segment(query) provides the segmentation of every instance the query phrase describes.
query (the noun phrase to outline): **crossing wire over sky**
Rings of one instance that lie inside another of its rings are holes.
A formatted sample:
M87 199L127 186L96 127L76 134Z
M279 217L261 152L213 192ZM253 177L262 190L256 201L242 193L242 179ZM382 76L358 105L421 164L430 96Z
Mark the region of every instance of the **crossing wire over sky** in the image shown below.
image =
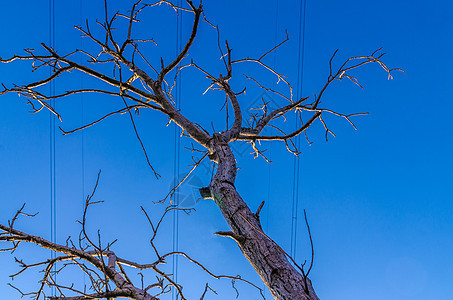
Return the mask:
M181 179L179 175L180 171L181 151L181 131L180 127L175 124L174 125L174 180L175 188ZM178 13L176 17L176 56L181 53L182 47L182 35L183 13ZM173 211L173 252L179 251L179 212L177 209ZM182 80L181 78L182 74L178 75L175 90L175 99L176 107L178 111L181 109L181 88ZM172 255L173 263L173 279L175 283L178 283L178 255ZM174 205L180 205L180 194L177 188L173 196ZM172 299L177 300L179 295L175 287L172 287ZM182 0L177 0L177 6L182 7ZM177 66L180 67L181 63Z
M50 113L49 116L49 133L50 141L49 139L50 171L50 223L51 241L56 244L57 226L57 215L56 210L57 206L56 187L56 118L54 114ZM55 27L55 0L49 0L49 43L52 48L55 49L56 40ZM51 81L49 87L51 96L55 96L55 81ZM56 257L56 252L50 250L50 256L52 260ZM52 98L50 105L55 108L55 100ZM53 297L56 293L55 287L53 287L51 292ZM56 271L56 263L53 267L54 271ZM52 75L53 71L49 69L50 75Z
M298 155L297 157L294 157L294 172L293 179L292 202L291 247L290 254L297 262L297 222L298 214L299 196L300 174L300 159ZM302 97L303 83L303 67L304 59L305 37L306 2L306 0L300 0L299 23L298 50L298 60L296 99L298 100ZM295 137L297 149L300 149L300 135ZM295 128L299 128L300 124L299 118L295 118Z

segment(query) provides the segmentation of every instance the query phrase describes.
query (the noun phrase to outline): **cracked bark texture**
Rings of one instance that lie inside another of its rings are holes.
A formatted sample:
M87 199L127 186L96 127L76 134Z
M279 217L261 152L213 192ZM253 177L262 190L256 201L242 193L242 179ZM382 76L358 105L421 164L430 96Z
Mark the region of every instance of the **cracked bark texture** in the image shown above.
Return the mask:
M214 200L220 209L232 232L224 232L220 235L228 236L234 239L238 244L241 251L251 264L269 289L275 299L296 300L319 300L315 293L310 281L307 277L307 286L305 286L305 281L303 275L296 270L291 264L279 246L272 240L263 233L258 216L253 213L238 193L234 185L237 174L236 160L229 145L221 135L215 135L212 144L213 154L209 157L218 164L216 173L209 186L211 196ZM203 190L204 196L206 191L207 190Z

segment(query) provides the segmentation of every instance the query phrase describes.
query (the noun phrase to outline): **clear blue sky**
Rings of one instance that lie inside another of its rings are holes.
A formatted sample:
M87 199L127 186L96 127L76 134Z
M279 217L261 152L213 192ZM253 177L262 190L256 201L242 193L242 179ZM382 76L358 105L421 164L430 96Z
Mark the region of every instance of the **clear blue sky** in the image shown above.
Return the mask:
M310 256L302 209L307 208L316 254L311 278L320 299L349 300L395 299L400 300L450 299L453 279L453 194L451 190L452 172L451 112L453 108L450 71L453 67L453 2L445 0L429 1L384 0L379 2L359 1L307 0L305 47L302 96L310 96L320 90L328 74L328 60L335 49L340 49L338 62L350 56L368 54L383 46L388 66L404 68L406 75L396 73L393 82L377 66L368 66L355 74L366 89L362 90L348 82L334 84L325 95L324 105L345 113L370 112L369 116L356 118L357 132L342 120L327 118L337 136L326 143L319 123L309 131L312 147L303 143L300 174L297 251L296 259L301 262ZM116 116L81 133L56 137L57 240L64 243L68 235L77 236L79 228L75 221L81 216L83 195L90 192L99 169L103 171L96 199L106 202L90 211L89 227L94 234L99 227L106 242L119 237L115 250L119 256L144 263L152 261L148 227L140 208L141 204L156 217L161 211L151 203L166 194L174 179L174 127L165 127L166 119L155 112L143 112L136 122L152 162L163 178L156 181L146 163L127 116ZM50 239L49 113L44 111L35 115L30 114L24 100L14 95L1 96L0 125L0 221L4 224L25 201L29 212L41 212L33 220L21 219L16 227ZM267 62L289 77L296 87L300 1L235 1L204 1L205 12L211 22L220 25L223 39L227 39L236 57L256 57L284 38L286 28L292 40L275 54L269 56ZM290 250L293 179L293 158L281 144L263 144L274 163L268 164L247 154L250 149L237 146L239 170L236 187L253 211L265 199L262 216L265 229L285 250ZM180 216L180 247L218 273L242 276L262 285L234 242L212 235L228 228L213 201L199 201L190 217ZM2 2L0 56L8 57L24 48L40 48L39 43L49 41L49 1ZM181 109L192 119L210 129L210 120L221 131L225 119L218 113L224 98L218 91L201 95L209 84L198 72L188 71L182 74ZM93 27L95 18L103 19L103 1L78 0L56 4L56 48L65 53L75 47L95 48L87 39L82 40L72 26L90 18ZM170 59L175 50L175 21L168 6L147 11L137 34L143 38L154 37L161 48L148 47L148 56L157 64L161 55ZM122 105L121 100L89 95L65 99L56 103L65 129L74 128ZM214 74L222 73L214 31L204 23L190 55ZM199 298L207 278L194 267L180 260L178 275L191 299ZM0 66L0 82L23 84L39 78L25 62ZM10 254L1 253L0 294L2 299L19 299L19 294L7 285L9 275L18 270ZM241 75L257 69L238 69L234 72L233 88L238 92L247 84L247 94L238 99L247 108L263 94ZM96 83L76 73L55 83L57 91L64 91L70 87L89 87ZM201 166L192 185L184 185L181 193L187 197L200 183L207 185L210 177L206 166ZM25 247L14 254L32 262L49 254L34 247ZM236 295L227 281L211 283L220 294L215 299L232 299ZM13 282L28 291L36 287L32 280L40 277L30 271ZM161 251L172 250L170 217L160 237ZM240 299L259 299L259 294L239 283ZM191 152L182 150L180 172L184 173L191 162ZM130 1L109 1L110 10L125 9ZM257 76L275 87L275 79L260 71ZM190 15L184 15L184 37L190 27ZM274 97L273 102L285 104L283 100Z

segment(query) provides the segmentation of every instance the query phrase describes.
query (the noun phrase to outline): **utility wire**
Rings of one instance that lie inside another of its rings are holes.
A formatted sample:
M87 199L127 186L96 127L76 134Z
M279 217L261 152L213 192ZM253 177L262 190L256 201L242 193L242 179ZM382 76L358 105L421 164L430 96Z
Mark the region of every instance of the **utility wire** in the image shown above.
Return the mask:
M269 215L271 200L270 193L271 195L271 176L272 164L268 162L268 171L267 198L267 210L266 217L265 230L268 231L268 223ZM274 45L277 45L278 31L278 18L279 4L279 0L276 1L275 16L275 26L274 41ZM276 60L277 56L276 51L274 51L273 56L273 69L276 69ZM272 147L273 143L270 143L269 148L269 158L272 162ZM275 81L273 85L275 86Z
M84 137L84 130L82 130L81 133L81 171L82 201L82 211L83 211L85 204L85 153L84 148L85 144ZM84 122L84 93L80 93L81 113L80 112L81 119L81 123L83 126ZM83 24L83 0L80 0L80 24ZM82 72L80 75L80 87L83 88L84 84L84 76ZM81 35L80 38L80 49L83 49L83 39ZM81 61L82 59L82 55L81 53L79 57Z
M264 223L264 227L266 233L269 229L269 221L268 223L271 203L271 191L272 169L272 164L268 162L268 172L267 195L267 204L266 202L267 207L265 208L266 216ZM274 45L277 45L278 31L278 22L279 0L276 1L275 14L275 24L274 41ZM273 54L273 69L276 69L276 65L277 55L276 50ZM269 148L268 156L271 161L272 161L272 147L273 143L270 143ZM264 297L265 296L266 296L267 289L265 285L263 284ZM274 82L274 86L275 88L275 84Z
M85 206L85 152L84 148L85 148L84 130L82 130L81 133L81 187L82 193L81 201L82 207L82 214ZM80 98L81 106L80 104L81 114L81 124L84 125L84 93L80 93ZM84 14L83 5L83 0L80 0L80 24L83 24L83 18ZM84 84L84 77L83 73L80 73L80 87L83 88ZM83 277L84 292L86 292L85 287L86 289L86 275L84 272ZM80 37L80 49L83 49L83 39L81 34ZM79 55L80 63L82 63L83 57L81 53Z
M49 143L50 153L50 221L51 241L56 244L57 227L56 202L56 140L55 138L56 132L55 128L56 124L56 119L54 114L50 113L49 125L50 137ZM49 43L52 48L55 48L55 0L49 0ZM50 95L53 96L55 95L55 82L51 80L50 85ZM52 259L56 257L56 253L52 250L50 255ZM50 104L55 110L55 101L56 100L52 99ZM51 290L52 296L55 296L56 291L54 287ZM54 264L53 268L56 272L56 264ZM56 280L56 274L54 271L54 280ZM54 71L50 68L50 75Z
M290 255L296 260L297 240L297 222L299 198L300 170L300 157L294 157L293 190L292 212L291 241L291 250ZM296 100L299 100L302 94L303 78L304 51L305 41L305 30L306 8L306 0L300 0L299 23L299 34L298 57L297 86L296 93ZM295 139L297 149L300 149L300 134ZM298 128L301 126L299 118L296 117L295 127Z
M174 185L176 186L180 180L179 176L180 170L180 143L181 129L175 123L174 140L175 138L174 146L175 144L174 153ZM173 210L173 251L175 252L179 250L179 210ZM182 51L182 14L177 15L176 34L176 56ZM181 107L181 74L179 74L175 88L175 102L177 110L179 111ZM178 255L173 255L173 280L176 284L178 281ZM178 205L180 204L180 194L178 189L175 190L173 204ZM172 291L172 299L175 300L179 299L177 290L173 286ZM177 4L178 8L182 6L181 0L177 0Z

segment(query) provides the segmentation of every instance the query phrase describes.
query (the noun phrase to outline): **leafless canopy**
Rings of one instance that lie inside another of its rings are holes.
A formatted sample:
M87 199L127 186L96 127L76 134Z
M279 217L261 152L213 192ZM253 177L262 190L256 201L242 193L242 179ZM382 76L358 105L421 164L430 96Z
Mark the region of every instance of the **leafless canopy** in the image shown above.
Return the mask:
M69 134L90 127L111 116L119 114L128 114L147 161L156 177L160 176L151 164L152 158L148 157L134 121L134 113L144 109L154 110L167 116L169 121L178 125L186 136L198 143L204 150L191 149L205 153L201 160L195 160L191 172L207 157L218 164L215 157L217 138L225 143L246 142L252 145L255 155L267 159L259 148L260 141L282 141L288 150L296 155L300 153L292 139L305 132L318 120L324 126L326 135L333 134L322 117L326 114L332 114L343 118L355 128L351 118L365 113L342 114L323 106L323 94L333 82L347 79L362 87L350 71L368 64L376 64L385 71L391 80L393 70L387 67L382 60L383 54L380 48L368 55L352 57L336 67L336 50L329 61L327 81L318 93L312 97L293 98L293 88L285 76L272 68L266 62L266 57L288 41L288 37L256 58L237 58L227 42L221 43L218 28L207 21L201 3L197 5L188 0L181 8L165 0L153 3L138 0L127 14L116 12L110 16L105 2L105 20L95 22L104 30L102 37L93 33L88 22L83 26L75 26L81 33L98 47L96 54L79 48L68 54L59 53L44 42L41 50L26 49L24 54L5 59L0 58L0 62L7 63L26 60L32 62L33 71L50 67L52 74L38 81L22 85L4 86L0 94L13 93L26 97L34 113L45 109L63 119L49 102L75 94L88 93L115 96L124 104L124 108L104 113L101 117L78 128L66 131L60 128L63 134ZM31 294L37 300L43 295L45 286L57 288L59 295L48 299L94 299L124 297L134 299L156 299L160 295L169 291L169 286L174 286L185 300L181 287L171 280L171 276L159 269L169 256L181 255L214 277L246 281L239 277L215 275L183 252L159 253L154 240L162 220L168 212L174 210L191 211L169 205L158 222L154 223L148 218L152 233L151 244L157 258L154 262L145 264L129 261L118 256L112 251L112 243L101 245L100 237L93 239L85 231L86 215L89 207L97 203L93 199L94 191L87 199L81 224L82 229L76 246L69 238L65 246L52 243L40 237L21 232L13 227L18 216L26 214L21 207L8 226L0 225L0 240L11 244L2 250L14 251L23 242L33 243L58 252L61 256L41 262L28 264L22 260L16 259L22 269L14 277L31 268L43 267L44 271L39 290ZM226 107L232 106L232 121L222 133L211 133L193 120L189 120L174 104L172 92L177 77L183 69L188 67L198 69L209 81L206 91L213 90L223 91L227 100ZM191 14L193 18L192 29L180 53L167 63L162 58L159 66L150 64L145 54L141 50L144 43L158 44L151 38L134 38L134 27L140 21L139 16L146 9L153 9L161 5L167 5L178 14ZM285 99L287 104L272 110L265 102L249 120L244 119L245 114L238 100L243 91L236 91L230 84L235 65L248 63L262 67L263 71L272 73L287 89L286 93L266 86L250 75L245 77L263 89ZM222 75L214 76L212 72L188 57L191 47L195 40L201 22L205 22L217 31L219 52L225 68ZM104 88L97 87L71 90L55 95L48 95L43 88L62 75L73 71L81 72L100 82ZM72 286L60 286L53 278L58 272L71 267L78 267L90 280L90 293ZM156 273L156 281L137 287L127 276L127 267L140 270L151 269ZM277 123L290 117L300 118L300 127L287 132ZM113 68L112 75L107 75L94 67L109 65ZM124 26L125 36L119 36L113 29ZM87 59L85 63L78 63L75 55L81 55ZM202 297L212 290L207 284ZM53 269L57 261L61 267L57 270ZM69 292L78 296L64 296ZM167 79L173 75L172 84ZM275 132L270 135L263 132Z
M34 292L24 292L17 287L9 284L23 296L32 296L35 300L44 297L48 299L98 299L124 297L130 299L158 299L159 296L170 292L172 286L176 289L181 299L186 299L181 285L172 280L172 276L161 269L172 256L181 256L201 269L215 279L230 279L235 290L235 282L239 281L254 287L262 294L262 289L238 275L234 276L215 274L198 261L183 252L179 251L161 254L155 242L159 229L164 219L170 212L177 210L188 214L194 209L185 209L172 205L168 205L156 223L152 221L142 206L142 210L149 223L151 235L150 244L155 254L156 260L150 263L144 264L124 259L118 256L111 249L116 241L102 245L100 231L94 238L87 233L86 224L89 207L104 202L93 200L99 180L100 171L92 194L87 196L81 221L77 222L82 226L76 244L69 236L64 245L51 242L41 237L21 232L13 227L20 216L33 217L37 214L29 214L24 211L25 204L20 208L9 222L7 226L0 224L0 241L8 243L0 251L9 251L14 253L21 243L31 243L54 251L60 255L53 258L27 264L23 259L14 258L21 269L9 277L13 278L30 269L38 269L43 273L38 290ZM78 269L81 275L85 274L89 284L81 286L74 283L69 285L64 285L56 281L57 275L62 276ZM134 272L142 276L140 284L134 284L128 275ZM143 278L142 272L150 269L155 275L154 279ZM45 295L46 287L55 289L58 296ZM216 293L207 283L201 299L209 291ZM78 296L67 296L75 293Z
M142 1L136 1L128 15L117 12L108 18L107 12L103 23L97 21L97 25L101 26L106 33L102 38L92 34L88 21L85 27L75 26L83 35L99 46L99 53L90 53L81 49L62 55L44 43L41 44L45 54L38 54L34 49L25 49L26 55L15 55L8 59L0 59L4 64L19 60L32 60L33 72L46 66L53 70L52 76L21 86L5 87L1 94L13 92L28 98L34 112L40 111L44 108L49 110L61 120L61 116L50 106L49 101L80 93L95 93L116 96L124 101L124 108L106 113L102 117L83 126L69 131L61 130L65 135L94 125L112 115L127 113L134 124L132 112L142 109L151 109L166 114L170 122L176 123L184 132L208 150L213 136L194 121L188 119L174 107L172 92L172 86L168 85L166 78L171 71L176 72L176 77L183 68L194 67L204 74L211 82L206 91L213 89L224 91L234 111L234 123L223 134L228 142L239 141L250 142L254 147L257 141L282 140L293 154L299 153L292 142L293 138L307 130L318 118L326 128L326 135L330 131L322 118L323 113L330 113L344 118L355 128L351 117L366 113L342 114L321 106L323 94L333 81L347 79L361 87L358 81L350 72L367 64L375 63L387 72L389 79L392 79L392 71L400 69L389 69L381 59L385 55L380 48L369 55L350 57L338 67L334 68L334 60L338 50L334 52L329 62L329 73L326 83L312 100L308 97L293 100L293 88L284 76L267 65L264 61L267 55L276 50L288 41L289 37L257 58L233 58L232 51L226 41L224 50L219 42L219 48L225 67L225 75L214 76L191 59L190 64L180 65L187 57L197 34L201 17L211 25L204 16L201 4L197 6L191 1L186 1L187 7L178 7L167 1L162 1L152 4L147 4ZM163 4L168 5L178 13L186 12L194 14L191 34L181 52L172 62L165 63L162 58L160 67L150 65L140 50L140 43L157 43L152 39L133 39L133 28L135 23L139 22L139 14L145 9ZM286 99L288 104L269 112L266 102L259 108L263 113L253 115L251 120L244 120L242 109L236 97L243 92L235 92L229 83L234 65L243 63L257 64L277 77L279 81L288 86L288 95L264 86L252 77L245 76L264 89ZM100 89L96 88L76 89L52 96L46 94L39 89L63 74L72 71L79 71L109 85L112 89ZM306 122L301 122L301 127L286 133L273 124L276 119L285 118L289 112L296 112L296 116L302 120L302 112L307 112L311 114ZM112 76L101 73L89 65L111 64L114 72ZM127 35L121 38L113 35L114 26L127 25ZM87 57L87 64L76 63L75 55L80 53ZM274 128L278 133L274 135L262 135L263 130L267 127ZM144 150L147 161L157 177L159 176L152 166ZM146 68L152 70L155 74L147 74ZM139 140L138 130L134 127ZM261 152L255 148L257 155ZM127 22L120 22L120 18Z

